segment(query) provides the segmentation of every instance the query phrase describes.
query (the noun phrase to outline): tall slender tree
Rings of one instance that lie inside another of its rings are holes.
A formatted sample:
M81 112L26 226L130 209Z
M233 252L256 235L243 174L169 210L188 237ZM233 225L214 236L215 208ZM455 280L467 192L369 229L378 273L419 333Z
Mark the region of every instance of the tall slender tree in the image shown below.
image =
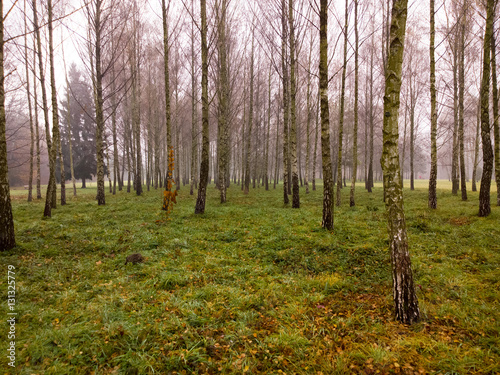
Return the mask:
M198 146L198 129L197 106L197 97L196 99L197 91L196 79L195 60L195 44L194 21L191 24L191 142L191 170L190 195L194 195L194 188L197 184L196 174L197 168ZM193 13L194 11L194 0L191 0L191 7Z
M393 292L396 320L406 324L416 323L420 317L417 298L414 285L408 248L408 240L403 203L403 194L400 174L398 121L402 68L406 25L408 0L394 0L393 5L390 32L390 47L387 51L387 63L385 77L384 111L383 132L383 151L381 162L384 176L384 188L388 222L389 246L391 254L393 282Z
M333 230L334 226L334 208L333 204L334 194L334 190L332 174L332 166L330 144L330 134L328 92L328 42L327 38L328 24L328 0L320 0L320 12L319 16L320 20L320 50L319 73L319 83L321 106L321 140L323 175L323 210L322 227L328 230Z
M429 183L428 202L429 209L437 209L437 196L436 192L437 178L437 109L436 88L435 65L435 0L430 0L430 85L431 107L431 163Z
M93 50L91 54L93 78L92 80L93 84L95 113L96 131L96 159L97 169L96 173L97 177L97 199L98 205L105 205L104 165L104 109L103 86L102 51L103 44L102 35L107 16L103 16L103 0L94 0L92 4L88 7L88 13L91 31L94 38Z
M284 204L288 204L289 200L288 195L290 190L289 161L289 91L289 83L287 61L287 36L288 32L287 27L286 5L285 0L281 0L281 20L282 32L281 55L282 76L283 106L283 180Z
M28 40L27 38L28 34L26 6L26 0L24 2L24 30L25 34L24 39L24 51L25 65L26 83L26 87L28 103L29 120L30 128L30 156L29 161L30 169L29 173L28 192L28 202L32 202L33 198L32 194L33 186L34 160L33 161L34 153L34 131L32 104L31 99L30 80L29 67L28 44Z
M464 129L464 111L465 77L465 44L466 22L466 14L467 16L466 7L467 5L466 0L463 0L462 4L462 8L460 12L459 31L460 38L459 39L458 64L458 84L459 88L458 95L459 93L458 104L458 117L459 121L458 126L458 139L460 166L461 196L463 201L467 200L466 176L465 165Z
M310 131L312 116L313 110L312 112L311 103L312 96L311 89L311 70L313 47L313 34L311 33L309 54L308 58L307 79L306 107L306 151L305 174L304 183L306 190L306 194L309 194L309 183L310 161Z
M497 206L500 206L500 137L499 114L499 103L498 86L496 68L496 50L494 24L491 39L491 61L492 83L492 93L493 99L492 103L493 107L493 122L494 144L494 163L495 177L497 189Z
M36 71L36 62L37 54L36 41L36 32L33 38L33 65L32 69L33 77L33 89L34 111L34 118L36 149L36 157L37 179L36 183L37 195L37 200L42 199L41 188L41 171L40 148L39 120L38 117L38 101Z
M56 157L59 146L60 139L59 132L59 119L57 95L56 89L55 78L54 51L53 32L53 7L52 0L48 0L47 4L48 16L49 49L50 82L51 92L52 116L52 141L50 151L50 160L49 164L50 170L49 181L47 191L47 195L44 213L44 216L49 217L51 216L51 208L56 208L56 180L55 171Z
M49 157L49 172L55 167L55 160L53 165L52 162L51 153L52 141L50 134L50 128L46 89L45 82L45 74L43 64L40 29L38 21L38 14L36 0L32 1L34 31L35 30L37 56L38 60L40 85L42 90L42 106L44 117L46 141L47 149ZM51 187L52 181L49 176L49 183L47 188L44 212L45 217L51 217L52 199L52 194L48 192L53 188Z
M358 161L358 107L359 95L358 91L359 71L359 50L358 17L358 0L354 0L354 20L355 42L355 76L354 99L354 118L353 141L353 166L351 187L350 194L350 207L355 206L355 188L357 171Z
M209 118L208 83L208 55L207 32L206 0L200 0L201 16L201 40L202 62L202 144L202 150L200 172L200 177L197 202L195 208L195 214L201 214L205 212L206 192L208 182L209 166Z
M343 32L344 34L344 53L342 73L341 84L340 110L339 119L338 142L337 172L336 204L337 206L341 205L342 174L343 133L344 118L345 106L345 84L346 80L347 60L348 34L348 0L345 0L345 23Z
M252 131L253 125L254 103L254 58L255 50L254 29L252 29L252 41L250 61L250 71L249 104L248 124L247 129L245 136L246 145L245 146L245 168L244 189L244 193L247 194L249 193L250 179L250 165L251 145Z
M489 101L491 61L491 46L494 30L493 26L494 22L494 16L495 0L487 0L486 7L487 16L486 19L486 25L484 34L482 74L481 91L481 133L483 153L483 171L481 181L479 200L479 216L482 217L488 216L491 212L490 197L490 192L493 164L493 151L491 142L489 110Z
M68 134L67 139L69 148L70 164L70 169L73 191L73 196L75 197L77 196L76 183L73 159L72 135L71 122L71 101L70 103L71 91L68 76L65 57L64 49L63 47L62 51L64 71L65 74L66 92L67 109L66 116L66 122L68 125Z
M288 17L289 23L289 33L290 55L290 125L290 144L291 148L290 153L292 168L292 208L300 208L299 184L299 180L297 160L297 129L296 94L296 60L295 31L293 13L293 0L289 0L289 13Z
M226 177L228 176L229 156L228 134L229 96L230 87L229 86L226 31L227 25L227 0L216 1L218 42L217 46L218 52L218 86L218 137L218 185L220 192L220 202L224 204L227 200L227 184Z
M3 1L0 1L0 90L0 251L12 249L16 244L14 226L10 194L10 188L8 176L7 152L6 129L5 94L5 88L4 84L5 80L4 65L4 30Z

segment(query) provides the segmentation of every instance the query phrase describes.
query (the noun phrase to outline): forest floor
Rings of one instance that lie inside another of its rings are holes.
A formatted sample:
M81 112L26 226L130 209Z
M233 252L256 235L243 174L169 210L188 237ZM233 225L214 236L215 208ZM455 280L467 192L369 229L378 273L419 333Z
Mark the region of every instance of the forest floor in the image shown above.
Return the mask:
M78 198L69 197L67 206L54 209L52 219L42 220L43 202L26 203L26 191L12 191L17 247L0 255L4 275L0 279L2 320L7 316L7 264L16 266L16 368L10 372L19 374L185 374L197 373L298 374L394 373L407 374L500 374L500 207L493 206L488 218L478 218L478 193L469 193L469 201L463 203L459 196L452 196L447 182L439 181L438 210L427 209L427 181L417 181L417 191L405 190L405 205L413 269L422 320L413 326L403 326L393 319L392 286L385 214L381 186L377 184L372 195L365 192L362 182L357 185L357 206L348 207L349 186L343 190L343 205L335 210L335 229L332 234L321 228L322 186L308 194L302 188L300 210L282 205L282 184L276 190L252 189L247 196L234 184L228 191L228 204L221 205L213 184L209 186L205 215L194 215L195 196L189 196L189 187L183 187L168 221L161 209L161 191L144 192L143 196L122 192L114 196L107 193L105 207L95 204L95 188L78 189ZM141 264L124 264L127 254L141 252L147 260ZM0 357L0 372L9 372L5 349ZM2 348L6 349L8 325L0 333Z

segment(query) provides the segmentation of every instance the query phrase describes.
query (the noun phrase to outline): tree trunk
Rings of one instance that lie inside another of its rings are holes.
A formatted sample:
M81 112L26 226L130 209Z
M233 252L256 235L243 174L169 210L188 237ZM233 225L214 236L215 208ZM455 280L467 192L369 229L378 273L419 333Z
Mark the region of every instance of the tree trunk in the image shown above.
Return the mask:
M76 183L74 171L73 153L72 146L72 130L71 121L70 88L66 67L66 62L63 48L63 61L65 74L66 90L66 97L68 108L66 116L66 120L68 128L68 143L69 147L70 165L70 169L73 191L73 196L76 197L77 195L76 187Z
M341 206L342 173L342 160L343 138L344 109L345 103L345 83L346 79L347 59L348 31L348 0L345 0L345 14L344 37L344 56L342 72L341 91L339 120L338 145L337 172L336 206Z
M289 110L288 73L286 57L287 47L287 32L286 13L285 0L281 0L281 8L282 33L281 56L282 74L283 104L283 178L283 192L284 204L288 204L289 200L288 196L290 188L289 163L288 125L289 117Z
M271 65L269 70L268 87L268 105L267 132L265 142L266 140L266 147L265 145L266 150L264 166L265 170L264 169L265 189L267 192L269 189L269 162L270 140L270 135L271 113L271 97L272 93L271 88L271 77L272 67Z
M192 121L191 132L191 138L192 142L191 151L191 172L190 195L194 195L194 188L196 184L196 171L198 151L198 136L197 115L196 98L197 92L196 88L195 63L194 40L195 40L194 27L194 21L191 24L191 117ZM194 0L191 0L191 7L194 11Z
M487 0L487 13L483 53L483 71L481 87L481 133L483 153L483 171L481 181L479 200L479 217L485 217L491 213L490 198L490 192L493 164L493 151L491 141L489 111L490 70L491 56L491 46L494 30L494 10L495 0Z
M436 80L435 73L435 0L430 0L430 84L431 106L431 164L429 182L428 203L428 207L435 210L437 207L437 195L436 191L437 179L437 109L436 88L435 84Z
M316 177L317 155L318 136L319 132L319 113L318 113L320 109L320 95L321 97L319 90L318 91L317 101L314 113L315 115L315 139L314 144L313 159L312 180L312 190L315 191L316 189Z
M465 80L465 31L466 33L465 25L466 19L465 21L466 13L465 9L466 3L463 4L463 11L460 23L460 35L459 58L458 70L459 90L459 111L458 138L459 148L460 168L461 196L463 201L467 201L466 176L465 166L464 133L464 102Z
M306 194L309 194L309 187L310 153L310 132L312 112L311 107L311 66L313 46L313 34L311 33L310 47L309 54L308 62L307 81L306 106L306 151L305 172L304 183L306 190Z
M354 103L354 114L353 147L353 163L352 178L350 194L350 207L355 206L355 189L358 161L358 94L358 75L359 67L358 56L359 40L357 18L358 20L358 0L354 0L355 8L354 22L355 34L355 81L354 96L355 94Z
M414 160L415 138L415 114L416 98L414 98L413 93L412 85L410 83L410 190L415 190L414 183Z
M250 178L250 153L252 132L253 122L253 116L254 82L254 30L252 30L252 45L250 67L250 92L249 105L248 126L246 134L245 161L245 179L244 194L249 194Z
M399 156L398 145L399 141L398 126L398 117L400 98L401 77L407 12L407 0L394 0L393 4L390 34L390 48L388 52L387 65L385 77L384 116L383 127L383 152L381 162L384 175L384 185L388 222L389 246L391 253L393 281L393 293L396 319L405 324L411 324L417 322L420 316L412 275L411 265L408 248L408 241L403 204L403 194L401 185Z
M276 189L276 186L279 182L279 130L279 125L280 121L279 116L279 112L277 113L276 130L275 157L274 174L273 189Z
M293 190L292 203L292 208L300 208L299 183L297 157L297 136L296 101L296 80L295 73L296 67L295 44L295 34L293 16L293 0L289 0L289 14L288 18L289 22L290 59L291 60L290 67L290 96L291 112L290 135L291 148L290 152L292 168L292 186Z
M32 1L33 8L33 19L37 44L37 51L40 75L39 79L41 84L42 92L42 106L44 114L45 129L46 137L47 149L49 160L49 171L52 171L55 166L55 161L53 162L51 150L52 145L52 141L50 136L50 132L46 89L42 55L40 29L39 31L38 18L38 14L35 0ZM44 217L51 217L52 199L52 181L49 176L49 182L47 187L45 207L44 210Z
M131 54L131 72L132 82L132 131L134 132L135 144L135 152L136 166L134 178L134 183L136 195L140 196L143 190L142 185L143 181L142 176L142 158L141 135L140 95L140 63L138 55L139 46L138 45L138 29L133 29L133 42ZM134 1L134 9L138 4Z
M206 0L200 0L201 12L201 22L202 66L202 152L200 172L200 177L197 202L195 208L195 214L202 214L205 210L206 192L208 179L209 167L209 137L208 88L208 55L207 32L206 7Z
M452 170L451 174L452 182L452 194L457 195L459 187L459 175L458 177L459 159L458 134L458 124L459 120L458 111L458 37L456 32L454 39L454 42L452 50L453 56L453 88L454 92L453 96L454 106L454 119L453 134L452 157Z
M64 160L62 150L62 145L61 136L59 136L58 145L58 149L60 165L60 174L61 182L60 180L61 186L61 206L65 205L66 204L66 200L65 179L66 179L65 175Z
M498 93L497 81L496 68L496 57L495 34L493 29L491 40L491 59L492 81L493 105L493 121L494 143L494 160L495 176L497 191L497 206L500 206L500 144L499 114L498 101L499 100ZM462 28L465 29L465 25L462 25Z
M218 138L218 178L219 182L218 186L220 191L220 203L226 203L227 199L227 185L226 180L228 169L228 150L229 152L227 135L229 103L229 88L228 72L226 32L227 0L222 0L220 4L221 9L217 9L218 41L219 84L218 97Z
M103 93L102 82L103 76L101 70L101 29L102 25L101 20L101 12L102 0L96 0L95 17L94 23L95 31L95 96L96 129L96 133L97 175L97 199L98 205L105 205L104 169L104 147L103 140L104 132Z
M24 38L25 46L24 50L25 54L25 63L26 85L28 104L29 119L30 129L30 153L29 164L30 168L29 172L28 193L28 202L32 202L33 198L32 192L33 188L33 181L34 165L33 161L34 153L34 135L33 116L31 98L30 86L29 63L27 43L27 29L26 6L26 0L24 2L24 20L25 36ZM2 39L0 42L4 40Z
M33 50L33 68L32 72L33 76L34 108L34 113L36 145L36 159L37 177L36 182L37 196L37 200L42 199L41 188L41 173L40 136L39 131L38 108L38 101L36 79L35 67L36 63L36 48L35 39L34 37Z
M118 185L118 189L121 190L122 182L120 178L119 158L118 151L117 127L116 120L116 114L118 106L116 102L116 75L114 67L114 63L111 67L111 80L112 78L111 87L112 92L111 99L111 118L112 128L113 150L113 189L112 194L115 195L116 191L117 183ZM114 46L112 48L114 51Z
M477 168L479 161L480 136L481 120L481 104L479 100L478 103L477 107L476 126L476 134L475 138L474 157L473 165L472 180L472 191L475 192L477 191L476 181L477 179Z
M329 104L328 101L328 43L327 39L328 19L328 0L320 0L320 55L319 68L321 107L321 135L322 157L324 187L323 188L323 210L322 227L328 230L333 230L334 226L334 216L333 195L334 190L332 178L332 168L330 144Z
M59 147L60 138L59 133L59 118L57 97L55 79L54 55L53 30L53 11L52 0L48 0L47 4L48 12L49 51L50 78L52 111L52 146L50 150L50 155L52 167L50 171L49 183L47 191L47 196L51 193L51 199L46 201L44 216L51 217L51 209L47 207L49 202L52 208L56 208L56 178L55 173L57 152ZM65 186L63 183L61 187Z
M5 78L4 69L4 32L3 1L0 1L0 26L0 251L9 250L16 246L15 237L14 225L10 194L10 189L8 175L7 150L6 131L5 93L4 82Z

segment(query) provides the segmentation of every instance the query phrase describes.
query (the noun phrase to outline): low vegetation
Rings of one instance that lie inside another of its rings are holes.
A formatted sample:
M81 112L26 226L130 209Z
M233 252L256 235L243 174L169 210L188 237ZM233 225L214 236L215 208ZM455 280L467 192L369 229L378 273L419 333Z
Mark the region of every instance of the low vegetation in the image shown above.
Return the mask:
M358 187L356 206L336 208L334 233L321 229L322 187L308 195L301 193L301 209L292 209L281 204L282 190L251 189L247 196L234 184L228 190L228 203L221 206L215 185L209 185L206 214L194 215L195 198L186 187L179 192L178 203L167 219L161 209L162 189L137 196L123 192L106 198L106 206L96 206L96 189L77 190L79 195L55 210L52 219L42 220L43 202L26 203L26 191L13 191L13 205L18 246L14 250L0 254L4 270L9 263L16 266L17 304L17 374L180 374L201 373L303 374L390 373L413 374L491 374L500 372L500 209L494 206L488 218L478 218L478 193L470 193L468 203L451 194L447 182L438 182L438 210L427 209L427 189L423 181L416 191L405 190L405 206L415 281L423 320L410 327L394 322L385 212L380 184L371 195ZM126 256L141 252L145 262L125 264ZM6 277L1 277L2 300L6 300ZM0 366L7 369L6 355L1 355ZM343 188L343 201L347 203L349 190ZM2 342L7 341L5 328L0 335Z

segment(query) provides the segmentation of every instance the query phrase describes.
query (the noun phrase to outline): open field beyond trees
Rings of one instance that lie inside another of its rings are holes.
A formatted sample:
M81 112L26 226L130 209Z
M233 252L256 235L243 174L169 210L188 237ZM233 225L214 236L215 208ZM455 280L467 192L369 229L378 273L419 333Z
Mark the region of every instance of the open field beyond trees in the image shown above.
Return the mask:
M17 354L15 374L188 374L193 373L304 374L389 373L500 374L500 208L493 205L490 217L478 218L478 193L469 193L468 203L451 194L451 183L438 181L438 210L427 209L427 181L417 181L417 191L405 190L405 206L414 278L423 320L408 328L393 319L392 284L384 204L380 184L369 195L358 182L356 207L348 208L348 188L343 189L343 205L335 210L335 232L321 230L322 186L307 195L301 190L301 209L282 206L282 184L275 190L253 189L245 196L235 184L228 189L228 204L219 204L219 191L209 184L205 215L194 215L195 198L186 186L179 193L178 202L167 221L161 207L161 191L144 192L139 198L133 193L106 194L106 206L96 206L96 188L78 189L77 199L68 191L68 206L56 208L51 219L42 219L43 201L26 203L26 191L12 191L17 247L0 254L5 274L8 264L16 266ZM140 251L147 259L143 264L124 264L127 255ZM7 299L6 277L0 279L3 300ZM1 354L1 369L8 369L6 356ZM8 342L6 328L0 334L2 342Z

